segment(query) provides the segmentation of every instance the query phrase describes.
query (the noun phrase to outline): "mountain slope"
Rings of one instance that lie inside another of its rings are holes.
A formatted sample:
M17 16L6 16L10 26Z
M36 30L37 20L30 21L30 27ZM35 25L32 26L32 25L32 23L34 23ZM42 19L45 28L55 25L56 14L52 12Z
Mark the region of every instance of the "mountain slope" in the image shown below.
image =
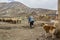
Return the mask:
M43 14L48 13L55 13L57 11L55 10L44 9L38 8L30 8L23 4L19 2L11 2L9 3L0 3L0 16L3 17L8 16L6 17L11 17L22 16L30 14L33 12L36 12L32 15L36 14L35 15L39 14L39 15L43 13Z

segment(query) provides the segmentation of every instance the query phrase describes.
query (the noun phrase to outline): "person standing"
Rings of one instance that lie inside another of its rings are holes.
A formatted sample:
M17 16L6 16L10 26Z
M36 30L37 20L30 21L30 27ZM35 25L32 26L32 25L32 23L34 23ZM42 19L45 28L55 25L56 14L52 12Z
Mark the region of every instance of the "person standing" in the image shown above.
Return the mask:
M29 16L28 20L30 25L30 28L33 28L34 22L34 17L33 16Z

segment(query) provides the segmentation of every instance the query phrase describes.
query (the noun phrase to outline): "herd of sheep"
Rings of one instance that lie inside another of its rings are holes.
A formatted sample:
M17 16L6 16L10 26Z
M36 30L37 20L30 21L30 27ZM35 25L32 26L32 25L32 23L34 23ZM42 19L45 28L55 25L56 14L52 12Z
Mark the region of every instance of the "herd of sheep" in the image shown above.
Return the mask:
M17 19L19 18L0 18L0 21L3 22L14 23L15 24L19 22L21 23L21 18Z

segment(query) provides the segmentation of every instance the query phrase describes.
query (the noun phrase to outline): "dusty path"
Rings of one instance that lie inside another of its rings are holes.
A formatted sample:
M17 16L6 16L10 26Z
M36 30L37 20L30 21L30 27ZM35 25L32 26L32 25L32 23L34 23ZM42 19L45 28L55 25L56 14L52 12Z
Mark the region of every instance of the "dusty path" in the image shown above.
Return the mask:
M0 39L3 40L37 40L35 39L39 38L40 35L45 33L39 32L43 30L38 30L42 28L35 29L37 28L32 29L10 29L8 30L4 29L0 29Z
M3 24L4 25L0 24L0 40L53 40L50 37L46 39L45 32L42 27L39 26L39 27L36 27L32 29L29 28L29 26L23 26L19 24L8 24L7 22L6 24ZM7 24L8 24L8 25ZM18 25L18 26L17 26ZM10 28L10 29L9 28ZM56 40L56 39L55 40ZM57 39L58 40L58 39Z

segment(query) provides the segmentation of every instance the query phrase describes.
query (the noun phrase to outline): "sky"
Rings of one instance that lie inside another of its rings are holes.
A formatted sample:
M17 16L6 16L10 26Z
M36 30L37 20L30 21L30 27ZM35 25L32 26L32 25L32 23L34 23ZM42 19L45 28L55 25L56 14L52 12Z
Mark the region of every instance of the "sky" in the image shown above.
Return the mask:
M58 5L58 0L0 0L0 2L9 2L14 1L18 1L24 4L29 7L34 8L43 8L48 9L57 10L58 8L57 9Z

